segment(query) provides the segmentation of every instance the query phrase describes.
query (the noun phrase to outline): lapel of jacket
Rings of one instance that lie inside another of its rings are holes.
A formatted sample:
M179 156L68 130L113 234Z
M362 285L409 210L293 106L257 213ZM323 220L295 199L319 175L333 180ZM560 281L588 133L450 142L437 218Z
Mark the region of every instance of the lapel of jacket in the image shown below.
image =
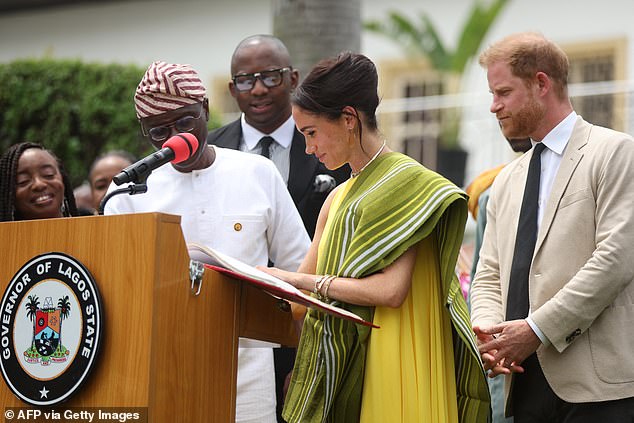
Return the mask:
M513 235L516 236L518 222L521 209L527 176L528 168L532 152L529 154L525 154L519 158L517 165L513 170L509 177L508 185L511 189L505 190L510 199L510 210L514 210L514 215L505 217L511 220L507 221L512 227L516 228Z
M313 182L317 162L312 156L305 153L305 147L306 149L304 136L295 128L292 142L290 156L290 164L288 185L288 189L292 197L296 204L306 192L310 192L310 186Z
M538 251L546 236L550 228L562 197L576 168L583 156L581 149L587 144L590 131L591 125L584 121L579 117L575 125L569 141L566 147L548 199L540 227L536 244L535 252Z
M239 119L228 125L222 135L215 139L214 143L220 147L228 148L236 150L240 149L239 148L239 144L242 138L241 120Z

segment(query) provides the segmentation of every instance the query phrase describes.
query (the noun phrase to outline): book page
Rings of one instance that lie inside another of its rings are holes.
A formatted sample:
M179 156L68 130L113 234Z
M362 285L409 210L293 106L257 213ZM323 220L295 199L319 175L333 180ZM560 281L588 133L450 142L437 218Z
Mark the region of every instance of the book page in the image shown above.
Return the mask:
M322 301L304 293L292 285L276 277L238 260L208 247L190 242L187 246L191 259L201 262L215 270L233 277L250 283L264 290L275 297L291 301L343 318L368 326L378 328L378 326L364 320L359 316L349 311Z

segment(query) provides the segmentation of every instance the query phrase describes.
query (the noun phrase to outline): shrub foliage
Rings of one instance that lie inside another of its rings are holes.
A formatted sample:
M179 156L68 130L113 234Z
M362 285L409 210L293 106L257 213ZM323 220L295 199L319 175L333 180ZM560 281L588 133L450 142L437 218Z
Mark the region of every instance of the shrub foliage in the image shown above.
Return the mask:
M142 137L135 113L133 99L134 92L146 69L133 65L87 63L76 60L61 60L44 59L40 60L20 60L0 65L0 152L4 152L12 144L24 141L39 142L61 157L75 187L87 178L88 169L95 157L103 152L115 149L127 150L138 157L151 153L151 146ZM218 124L217 119L209 119L214 125Z

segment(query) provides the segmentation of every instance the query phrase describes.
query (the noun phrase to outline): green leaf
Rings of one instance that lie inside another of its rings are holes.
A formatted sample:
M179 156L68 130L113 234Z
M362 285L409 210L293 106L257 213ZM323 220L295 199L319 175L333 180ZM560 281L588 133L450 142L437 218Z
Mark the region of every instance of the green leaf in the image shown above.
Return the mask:
M433 22L426 13L421 13L418 22L414 22L404 15L396 11L390 11L385 21L372 20L364 23L364 28L369 31L386 37L398 44L408 53L428 58L433 68L440 71L463 73L468 62L478 52L482 42L493 23L509 0L494 0L490 2L476 0L466 22L461 31L455 51L448 50Z
M369 31L387 37L402 47L408 55L422 56L427 58L433 69L442 72L462 74L469 62L478 52L483 41L494 22L509 0L495 0L491 1L475 0L469 15L461 31L456 45L456 49L452 51L447 48L431 18L424 12L420 14L419 21L415 22L396 11L389 12L386 21L369 21L364 24L364 28ZM441 142L446 146L456 146L458 142L460 115L460 110L443 110L442 127L440 133Z
M87 63L76 60L56 60L46 58L38 59L20 60L0 65L0 152L4 152L12 144L25 141L40 142L55 153L62 161L75 187L87 178L90 165L99 154L114 149L126 150L139 157L148 154L151 150L149 143L141 138L134 108L133 95L146 69L135 65ZM214 126L219 124L219 118L212 115L210 120Z

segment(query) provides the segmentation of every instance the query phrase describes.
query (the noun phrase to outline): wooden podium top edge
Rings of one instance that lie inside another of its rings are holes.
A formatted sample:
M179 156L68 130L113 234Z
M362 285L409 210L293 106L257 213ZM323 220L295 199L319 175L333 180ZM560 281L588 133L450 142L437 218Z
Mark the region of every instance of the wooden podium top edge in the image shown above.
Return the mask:
M97 216L99 215L91 216L81 216L69 217L32 220L11 221L7 222L0 222L0 224L13 224L27 222L41 222L45 220L48 221L56 221L70 219L84 219L107 218L119 218L122 216L128 216L132 215L141 217L150 216L154 216L158 220L163 222L172 223L181 223L181 216L179 215L170 214L158 212L150 212L148 213L136 213L113 215Z

